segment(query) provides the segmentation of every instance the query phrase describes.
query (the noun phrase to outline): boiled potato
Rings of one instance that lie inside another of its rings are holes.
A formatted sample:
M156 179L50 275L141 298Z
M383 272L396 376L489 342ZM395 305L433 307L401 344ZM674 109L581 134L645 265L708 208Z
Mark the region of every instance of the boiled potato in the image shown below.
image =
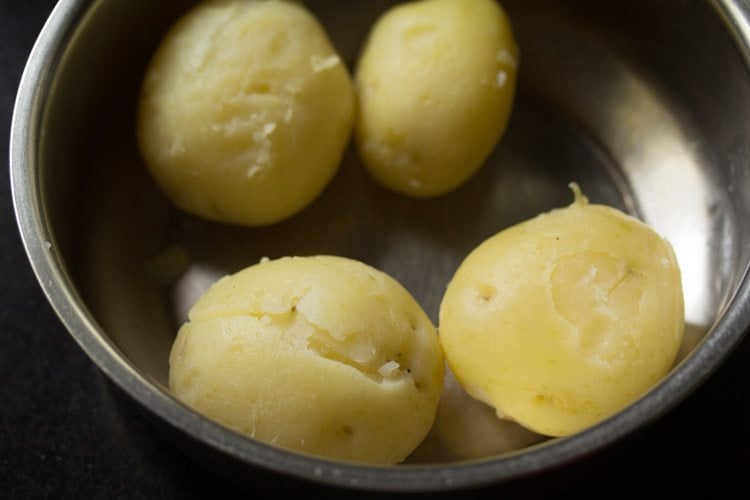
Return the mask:
M554 210L505 230L485 241L466 258L449 284L440 309L440 337L448 363L463 387L473 396L493 406L501 417L509 418L534 431L551 436L568 435L584 429L617 412L643 394L670 370L683 338L684 318L680 270L670 244L644 224L610 207L590 204L578 191L576 201L567 208Z
M432 425L441 391L444 366L442 353L433 324L409 293L391 277L362 263L338 257L320 256L288 258L264 262L218 281L195 304L189 314L189 320L179 331L170 356L169 386L176 396L195 410L239 432L262 441L334 459L376 464L400 463L423 439Z
M138 137L142 155L154 179L172 201L184 210L212 220L243 225L262 225L277 222L293 215L311 203L335 174L353 127L355 101L352 80L320 24L303 6L282 1L226 0L201 3L182 17L165 37L148 68L143 85L138 114Z
M416 197L429 197L443 194L459 186L478 170L503 134L510 115L515 91L518 55L509 19L495 0L423 0L395 6L384 14L373 28L359 62L355 77L358 90L359 115L355 129L357 146L364 164L375 178L390 189Z

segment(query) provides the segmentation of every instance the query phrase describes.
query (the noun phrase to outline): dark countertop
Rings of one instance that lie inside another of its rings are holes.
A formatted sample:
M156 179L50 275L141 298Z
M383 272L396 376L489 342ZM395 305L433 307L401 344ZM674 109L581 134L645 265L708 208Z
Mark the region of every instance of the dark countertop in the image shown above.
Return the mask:
M0 178L0 391L0 496L7 498L200 498L211 496L262 496L270 483L243 492L215 477L172 447L132 401L104 377L73 341L56 317L37 284L23 250L13 214L7 159L12 105L23 65L41 25L54 4L54 0L0 0L0 153L3 157ZM625 497L667 491L680 497L744 497L750 486L750 337L746 339L714 376L691 397L606 461L593 456L580 472L540 496ZM509 490L501 486L489 492L494 496L538 497L545 475ZM289 486L290 491L310 493L306 486ZM322 491L326 497L336 496L333 491Z

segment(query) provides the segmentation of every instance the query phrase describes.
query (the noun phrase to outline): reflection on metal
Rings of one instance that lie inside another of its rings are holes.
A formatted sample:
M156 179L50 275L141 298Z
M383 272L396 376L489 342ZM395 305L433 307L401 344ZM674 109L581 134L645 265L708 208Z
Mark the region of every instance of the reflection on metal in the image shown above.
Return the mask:
M710 191L712 170L707 158L701 156L699 138L677 119L671 110L665 107L665 100L624 67L609 89L601 109L605 133L611 147L611 154L622 170L638 203L643 219L672 244L681 267L685 300L686 322L708 328L715 318L717 301L711 286L711 252L719 250L714 248L713 231L715 208L721 201Z

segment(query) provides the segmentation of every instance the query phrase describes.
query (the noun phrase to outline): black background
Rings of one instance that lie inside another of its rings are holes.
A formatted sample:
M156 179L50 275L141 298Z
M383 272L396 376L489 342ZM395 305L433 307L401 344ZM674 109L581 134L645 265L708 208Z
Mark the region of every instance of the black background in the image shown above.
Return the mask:
M271 489L283 485L286 492L329 497L349 495L340 491L320 489L285 481L276 483L265 479L244 478L250 486L242 490L211 474L171 446L131 400L110 383L87 358L58 321L37 284L24 253L13 214L7 159L12 107L23 66L37 34L55 2L51 0L0 0L0 152L2 156L0 185L0 498L161 498L262 497L280 491ZM501 486L482 492L492 497L603 497L628 498L652 493L669 494L684 498L722 498L745 497L750 486L750 343L748 337L705 385L668 415L610 453L594 457L551 475L541 475L511 487Z

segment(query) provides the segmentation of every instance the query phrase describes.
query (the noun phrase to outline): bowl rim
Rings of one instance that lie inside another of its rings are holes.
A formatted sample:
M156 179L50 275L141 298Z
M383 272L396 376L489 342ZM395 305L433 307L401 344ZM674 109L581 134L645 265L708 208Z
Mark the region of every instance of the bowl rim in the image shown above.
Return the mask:
M661 416L682 401L708 378L739 343L750 325L750 282L746 269L739 287L722 316L697 347L654 388L621 412L593 427L573 436L553 439L521 450L496 457L448 464L430 465L371 466L337 462L282 449L246 438L194 412L140 372L107 337L78 294L57 247L44 201L40 198L41 174L39 155L42 119L51 83L64 50L84 16L96 0L68 0L57 3L40 33L29 57L20 82L12 118L10 140L10 176L14 210L26 253L36 277L47 299L74 340L105 375L131 397L176 429L222 453L247 464L321 484L386 492L432 491L484 486L520 479L571 463L599 452ZM750 67L750 2L746 0L707 0L730 31L746 67Z

